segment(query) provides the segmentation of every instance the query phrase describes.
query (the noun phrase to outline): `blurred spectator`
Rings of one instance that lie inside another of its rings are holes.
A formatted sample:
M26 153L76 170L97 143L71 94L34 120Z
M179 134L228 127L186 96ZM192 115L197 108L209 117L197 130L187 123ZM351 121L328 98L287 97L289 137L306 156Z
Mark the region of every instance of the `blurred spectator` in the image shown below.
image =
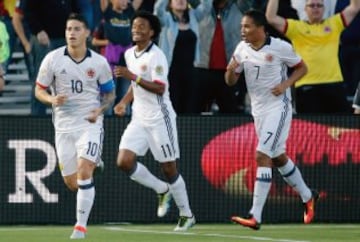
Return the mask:
M308 20L308 18L305 8L306 10L306 4L307 0L291 0L291 4L294 9L296 9L298 15L300 20ZM323 18L325 19L331 17L335 12L335 7L337 2L340 2L339 1L335 0L323 0L324 8L324 13ZM344 0L340 0L341 3Z
M202 0L200 4L195 8L190 8L187 0L157 0L154 10L155 15L159 17L162 27L159 42L159 46L164 52L170 65L169 74L170 98L176 113L193 113L197 112L193 105L196 101L195 97L199 94L192 91L193 82L194 63L198 62L200 57L199 34L199 21L210 13L211 7L211 0Z
M4 69L4 63L6 63L10 56L9 41L9 35L7 31L7 29L4 23L0 20L0 64Z
M83 15L88 23L89 27L89 28L91 31L91 33L101 20L101 16L100 1L102 0L77 0L77 5L79 9L79 13Z
M99 25L95 30L93 34L92 44L103 49L99 52L105 56L113 71L115 65L120 65L125 66L124 55L125 51L132 46L131 29L131 20L135 12L131 4L128 3L128 0L110 0L110 2L103 13L103 19ZM131 82L121 77L118 78L116 78L116 97L115 104L124 96ZM109 109L108 115L112 113L112 109ZM130 114L130 106L127 111L127 114Z
M353 103L354 113L356 114L360 114L360 82L359 80L358 85L354 96Z
M296 9L294 9L289 0L279 0L279 6L277 14L285 18L295 19L299 19L298 13ZM274 37L280 38L290 42L282 33L280 33L270 25L266 26L266 27L268 34ZM253 0L253 2L254 2L252 7L261 11L265 13L267 4L267 1L261 0Z
M4 88L5 83L4 79L4 75L5 73L3 64L8 60L9 56L9 36L5 25L1 20L0 23L0 96L2 95L2 91Z
M154 3L155 5L156 0L133 0L131 1L135 10L145 10L151 12L153 12L154 8Z
M31 53L34 63L34 72L37 73L39 69L42 60L48 52L66 44L65 39L65 34L64 30L67 18L71 12L78 12L77 1L75 0L48 0L44 1L30 0L26 0L24 12L32 34L30 41L32 48ZM31 108L31 115L46 115L46 106L38 101L32 93ZM31 80L33 83L35 88L35 80Z
M347 94L349 97L354 95L357 85L360 79L360 18L360 14L357 14L356 16L349 26L342 32L340 40L340 46L339 53L340 63L346 86ZM349 0L342 0L337 2L336 8L335 12L340 12L349 4Z
M16 40L16 36L12 23L12 17L15 9L16 1L17 0L1 0L0 3L0 15L1 21L5 24L7 31L8 35L8 39L9 55L11 57L14 49ZM8 58L3 64L4 71L6 72L7 68L8 65L11 59L11 58Z
M238 111L236 106L235 88L227 86L224 79L225 70L228 63L237 44L240 40L240 24L243 13L251 7L252 2L244 0L213 0L213 6L210 14L200 21L200 58L199 62L195 63L195 82L193 87L198 94L199 101L197 107L200 112L212 111L211 107L214 102L217 104L220 113L234 113Z
M16 4L16 6L15 11L13 15L12 22L14 29L21 43L22 47L24 53L26 66L29 74L29 80L33 80L35 74L34 71L34 67L31 55L31 48L30 39L31 33L27 22L24 15L24 9L26 2L26 0L18 0Z
M5 83L4 79L4 75L5 73L3 69L2 65L0 65L0 96L2 96L2 92L4 88Z
M356 0L352 0L350 5L347 6L342 12L324 20L323 18L324 8L323 0L306 0L306 11L309 20L305 21L289 19L285 19L277 14L279 0L269 0L266 13L269 23L273 25L279 32L284 33L287 38L290 39L296 51L301 55L308 67L308 73L295 84L296 110L299 113L346 113L350 111L350 106L346 99L346 95L338 56L340 38L340 34L355 17L360 8L360 1Z

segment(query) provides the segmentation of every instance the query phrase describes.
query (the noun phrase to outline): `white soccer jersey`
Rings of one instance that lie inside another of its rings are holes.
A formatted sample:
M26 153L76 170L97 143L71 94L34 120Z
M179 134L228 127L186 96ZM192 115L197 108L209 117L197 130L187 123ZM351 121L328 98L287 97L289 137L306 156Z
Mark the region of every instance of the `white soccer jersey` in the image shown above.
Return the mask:
M255 117L268 112L274 109L283 107L285 103L289 103L291 99L290 87L282 95L276 96L271 93L271 89L283 81L287 80L287 67L293 67L301 62L301 57L295 53L291 45L285 41L272 37L268 37L264 46L258 50L254 50L248 43L241 41L236 48L232 57L241 65L236 70L237 74L244 70L247 88L251 101L252 113Z
M81 62L77 62L70 57L67 51L66 47L61 47L47 54L42 62L37 79L37 84L44 88L50 87L52 95L63 94L67 95L67 100L64 105L53 107L53 120L55 128L57 132L71 132L88 125L89 121L85 120L93 109L100 107L100 86L108 85L113 82L111 69L104 57L91 50L87 50L87 56ZM97 124L102 124L103 116L97 118Z
M150 92L133 82L132 85L134 98L132 106L132 117L144 121L151 121L164 118L166 116L175 114L169 96L169 90L168 92L169 85L167 77L168 75L168 64L165 56L161 49L153 43L141 53L137 53L135 50L136 46L134 46L125 52L125 58L128 69L136 75L147 81L160 82L165 85L165 92L161 95Z

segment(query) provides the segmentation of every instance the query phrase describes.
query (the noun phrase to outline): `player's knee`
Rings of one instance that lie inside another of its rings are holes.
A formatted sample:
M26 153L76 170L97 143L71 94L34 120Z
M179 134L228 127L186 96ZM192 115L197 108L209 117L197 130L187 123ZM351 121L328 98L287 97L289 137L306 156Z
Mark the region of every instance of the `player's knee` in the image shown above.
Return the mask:
M64 179L64 182L66 186L67 186L69 190L73 191L77 191L78 187L77 183L76 181L72 181L70 180Z
M272 161L275 167L280 167L284 166L287 162L288 161L288 157L284 154L281 154L281 155L274 158L272 158Z
M135 158L133 156L120 153L117 160L117 165L119 169L125 172L130 172L133 168L135 164Z
M256 158L255 156L258 167L259 166L271 167L271 165L272 161L270 157L264 153L263 153L259 151L256 152Z
M177 176L178 173L176 165L176 162L166 162L161 164L162 171L164 175L168 180L173 179L173 177Z
M68 176L64 176L63 179L64 183L67 187L69 190L73 191L77 191L78 187L77 182L77 172L73 174Z

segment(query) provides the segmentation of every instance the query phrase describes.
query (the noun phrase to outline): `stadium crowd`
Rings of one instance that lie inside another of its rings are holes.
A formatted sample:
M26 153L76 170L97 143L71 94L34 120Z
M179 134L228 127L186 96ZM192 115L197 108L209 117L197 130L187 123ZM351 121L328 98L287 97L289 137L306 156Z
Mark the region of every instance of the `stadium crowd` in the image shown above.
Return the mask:
M30 80L34 84L41 61L48 52L65 44L64 33L66 19L71 12L78 12L85 16L92 32L92 38L88 40L89 47L104 55L111 66L124 65L124 51L132 46L130 21L135 12L140 9L152 12L159 17L162 27L162 32L157 43L166 54L169 65L170 96L177 114L212 113L249 113L249 103L245 85L243 80L232 87L226 86L224 78L227 65L231 59L233 51L241 39L241 19L246 11L252 8L265 12L269 1L253 0L63 0L36 1L32 0L0 0L0 21L0 63L6 74L16 43L21 43ZM267 14L268 20L272 25L268 30L272 35L292 42L297 53L311 56L305 60L310 67L307 77L297 83L293 89L295 96L294 105L296 113L360 113L359 92L360 71L358 67L360 63L360 20L359 14L349 23L344 20L342 12L349 4L358 3L360 0L319 0L317 4L309 6L309 0L281 0L275 9L277 16L285 20L279 23L268 17L276 17ZM305 21L300 23L311 26L315 14L321 14L315 25L324 27L311 39L318 44L316 51L308 49L314 45L296 45L293 28L294 19ZM129 82L123 78L116 78L116 91L117 97L115 103L125 95ZM31 97L31 115L46 115L46 106ZM320 25L325 20L338 21L336 31L332 25ZM334 38L320 38L319 34L326 35L334 32L338 33ZM338 100L346 100L342 105L337 106L341 101L332 102L332 96L339 96ZM0 75L0 95L6 84ZM320 53L321 58L311 58L315 53ZM329 49L334 55L325 55ZM320 63L324 58L328 58L326 63ZM326 96L324 90L330 90ZM324 103L324 106L313 104ZM130 108L126 114L131 113ZM111 109L108 115L112 115Z

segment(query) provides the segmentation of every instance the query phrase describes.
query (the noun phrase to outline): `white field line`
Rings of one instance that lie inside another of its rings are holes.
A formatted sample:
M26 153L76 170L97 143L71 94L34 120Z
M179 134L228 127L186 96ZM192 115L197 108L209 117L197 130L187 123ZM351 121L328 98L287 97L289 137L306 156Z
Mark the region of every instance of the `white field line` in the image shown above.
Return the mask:
M165 234L169 235L173 234L187 236L209 237L230 238L246 240L260 241L264 241L285 242L309 242L311 241L284 239L278 239L266 237L249 236L231 235L222 234L216 233L203 233L185 232L181 232L159 231L150 230L138 229L130 229L118 227L105 227L103 228L107 230L118 231L131 232L138 233L159 234Z
M13 228L9 227L1 228L0 226L0 231L8 232L15 231L33 231L44 230L44 228L38 227L18 227L14 226Z

